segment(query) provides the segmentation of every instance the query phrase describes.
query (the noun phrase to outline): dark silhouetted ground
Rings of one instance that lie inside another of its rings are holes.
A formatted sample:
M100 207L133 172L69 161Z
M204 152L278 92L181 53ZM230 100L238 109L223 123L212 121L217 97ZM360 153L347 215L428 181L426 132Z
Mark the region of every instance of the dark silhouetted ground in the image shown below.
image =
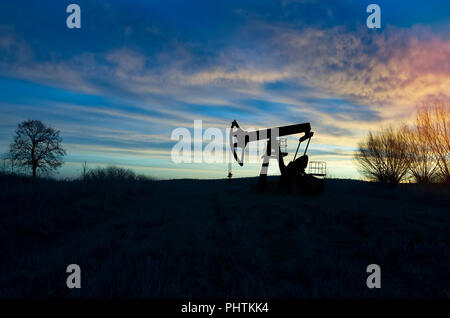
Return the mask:
M404 184L392 189L365 182L346 180L327 180L325 191L320 197L271 191L262 195L248 191L257 179L237 179L229 183L225 180L127 181L71 181L33 180L2 175L0 179L0 297L114 297L119 296L142 297L360 297L448 297L450 293L449 253L450 229L450 192L448 188ZM66 286L66 266L71 263L80 264L82 273L82 290L69 290ZM381 265L382 289L370 291L366 286L366 267L373 263Z

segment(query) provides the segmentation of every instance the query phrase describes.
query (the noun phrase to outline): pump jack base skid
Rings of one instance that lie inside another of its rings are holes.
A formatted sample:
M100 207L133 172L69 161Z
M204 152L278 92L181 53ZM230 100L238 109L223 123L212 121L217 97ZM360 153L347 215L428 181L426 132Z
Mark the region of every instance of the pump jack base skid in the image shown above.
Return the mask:
M323 192L324 188L325 179L315 177L314 175L303 173L305 174L294 176L289 176L281 175L277 181L272 179L270 176L268 181L266 177L260 176L258 183L255 188L256 191L260 193L281 192L293 193L314 194L319 194Z
M272 194L281 195L285 194L296 195L320 195L324 191L325 179L317 178L311 175L307 175L299 180L298 182L290 183L287 184L283 182L283 177L269 176L266 181L264 185L258 182L250 187L250 192L257 193Z

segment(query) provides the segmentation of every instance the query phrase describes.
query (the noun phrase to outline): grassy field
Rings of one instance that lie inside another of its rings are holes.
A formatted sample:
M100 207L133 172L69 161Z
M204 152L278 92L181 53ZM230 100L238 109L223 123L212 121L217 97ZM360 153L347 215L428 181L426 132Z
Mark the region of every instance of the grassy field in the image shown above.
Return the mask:
M0 256L0 297L7 297L305 297L450 297L449 243L450 239L450 192L448 188L403 184L395 188L386 188L376 184L349 180L327 180L324 194L316 196L291 194L270 190L263 195L249 191L257 179L237 179L229 183L225 180L121 181L69 181L37 180L1 175L0 180ZM81 265L82 289L70 290L66 287L66 266L73 263ZM381 289L367 289L366 284L366 266L374 263L381 266Z

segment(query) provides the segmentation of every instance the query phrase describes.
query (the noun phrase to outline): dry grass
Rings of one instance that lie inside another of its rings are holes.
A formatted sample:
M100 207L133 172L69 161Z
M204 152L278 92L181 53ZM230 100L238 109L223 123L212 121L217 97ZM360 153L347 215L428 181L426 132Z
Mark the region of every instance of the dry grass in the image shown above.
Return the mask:
M0 269L0 297L119 297L207 297L360 297L447 297L450 292L448 279L450 222L449 217L449 188L403 184L392 190L375 184L346 180L328 180L323 196L288 195L283 193L267 193L263 195L249 191L255 179L201 181L197 180L158 181L138 180L111 183L95 182L41 180L33 183L30 179L1 176L0 251L2 258ZM71 291L65 287L66 266L71 263L80 264L82 271L82 289ZM382 271L382 289L367 290L365 268L372 263L380 264Z

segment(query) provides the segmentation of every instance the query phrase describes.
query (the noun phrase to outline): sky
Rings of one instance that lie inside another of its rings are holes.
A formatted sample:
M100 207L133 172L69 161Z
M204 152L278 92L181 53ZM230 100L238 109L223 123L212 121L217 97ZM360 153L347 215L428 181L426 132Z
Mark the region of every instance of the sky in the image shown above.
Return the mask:
M58 177L75 177L80 174L82 163L86 161L89 167L119 165L159 179L184 178L224 178L227 172L227 163L173 163L170 151L178 141L170 139L174 128L185 127L191 131L195 120L202 120L203 128L214 127L225 130L236 119L242 128L263 128L309 122L315 134L309 148L310 160L327 162L330 177L360 178L352 157L359 141L370 131L386 125L412 121L417 106L435 98L446 99L450 98L450 2L442 0L417 1L395 0L319 1L312 0L250 1L148 0L108 1L104 0L38 1L0 1L0 153L6 153L18 123L28 119L37 119L59 130L67 153L64 166L59 171ZM81 29L68 29L66 8L72 2L81 7ZM368 29L366 6L377 3L381 9L381 29ZM258 176L260 163L232 166L235 177ZM288 151L295 152L298 135L288 139ZM269 173L277 174L276 164L272 164Z

